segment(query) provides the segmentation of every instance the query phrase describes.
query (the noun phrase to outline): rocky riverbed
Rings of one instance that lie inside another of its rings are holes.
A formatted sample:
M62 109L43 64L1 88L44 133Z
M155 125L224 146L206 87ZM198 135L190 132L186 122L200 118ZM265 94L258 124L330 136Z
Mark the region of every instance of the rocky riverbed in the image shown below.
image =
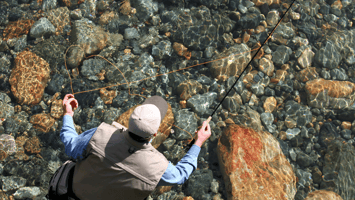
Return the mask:
M241 74L291 4L291 0L123 0L5 0L0 3L0 199L44 200L47 193L49 180L56 170L69 158L59 137L63 117L62 100L65 94L74 92L80 106L74 113L75 128L79 134L104 122L109 123L116 121L127 126L130 113L148 97L155 95L163 96L169 104L169 110L152 144L174 164L184 156L196 137L195 132L210 115L240 76L239 80L213 116L211 121L212 135L202 147L198 160L198 169L193 172L186 183L171 187L158 187L147 199L153 200L286 199L355 199L355 146L355 32L353 25L355 18L355 3L349 0L297 0L248 67L245 73Z

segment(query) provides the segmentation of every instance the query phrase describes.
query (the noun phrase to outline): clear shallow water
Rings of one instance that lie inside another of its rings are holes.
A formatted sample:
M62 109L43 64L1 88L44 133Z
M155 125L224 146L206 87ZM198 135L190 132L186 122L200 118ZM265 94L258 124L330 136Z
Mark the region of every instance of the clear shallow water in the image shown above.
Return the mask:
M41 199L46 193L49 179L56 169L68 158L59 137L62 122L59 99L73 91L80 104L74 119L78 133L97 126L102 122L110 123L130 108L143 102L146 97L157 95L164 96L171 106L175 125L167 139L157 148L175 165L188 149L195 130L214 110L276 25L293 1L275 2L269 5L254 1L210 1L145 1L132 1L131 6L114 1L58 2L53 1L33 2L2 1L0 16L2 39L0 57L1 124L0 131L6 139L11 133L13 140L7 138L2 153L3 199L24 187L37 187L42 192L32 199ZM298 179L296 196L288 198L303 199L312 191L329 188L346 199L354 199L353 174L354 96L354 58L353 3L346 1L297 1L251 63L250 67L212 117L212 136L202 149L199 158L198 167L204 170L192 175L190 181L163 194L153 193L151 199L178 199L184 196L191 196L196 199L227 198L228 194L220 169L216 150L218 141L226 128L232 123L270 132L279 144ZM11 147L16 139L17 153L11 155ZM91 55L101 55L116 67L99 57L87 58ZM21 53L29 49L33 54ZM126 81L133 82L127 88ZM97 90L105 86L108 90ZM49 20L39 20L42 16ZM70 47L71 43L80 47ZM67 61L65 68L64 53Z

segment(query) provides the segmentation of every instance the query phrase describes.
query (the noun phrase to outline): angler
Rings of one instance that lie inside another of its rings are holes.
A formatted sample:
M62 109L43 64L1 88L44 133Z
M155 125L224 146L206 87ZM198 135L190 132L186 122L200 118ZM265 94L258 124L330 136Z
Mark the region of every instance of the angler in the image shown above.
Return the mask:
M179 184L183 184L197 167L197 160L202 144L211 136L211 132L208 120L204 122L201 129L197 132L198 138L194 144L182 159L175 166L150 144L152 139L156 135L161 122L167 112L168 106L167 102L160 96L154 96L149 98L141 105L135 108L129 119L129 129L114 121L111 125L103 122L97 127L86 131L79 135L76 133L73 122L73 109L78 107L78 103L72 94L68 94L64 97L63 104L66 113L63 118L63 125L60 133L60 137L65 146L65 153L74 160L65 163L59 168L50 181L49 193L46 198L53 199L70 199L93 200L101 199L110 200L141 200L146 199L153 190L158 186L166 186ZM77 159L77 162L71 162Z

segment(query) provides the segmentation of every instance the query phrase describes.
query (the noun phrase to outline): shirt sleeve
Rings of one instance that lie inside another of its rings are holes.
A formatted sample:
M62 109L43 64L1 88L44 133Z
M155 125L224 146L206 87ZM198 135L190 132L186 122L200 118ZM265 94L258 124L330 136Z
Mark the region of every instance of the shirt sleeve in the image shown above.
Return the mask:
M178 162L176 166L173 165L170 161L166 170L162 177L157 186L169 186L178 184L182 184L188 179L190 175L197 167L197 158L201 149L198 145L193 145L183 158Z
M74 159L77 159L79 155L81 160L83 157L82 155L88 144L91 138L95 132L97 128L93 128L84 132L79 135L77 133L74 127L73 119L72 117L68 115L64 115L63 120L63 125L60 134L61 141L64 143L65 147L65 153L69 156Z

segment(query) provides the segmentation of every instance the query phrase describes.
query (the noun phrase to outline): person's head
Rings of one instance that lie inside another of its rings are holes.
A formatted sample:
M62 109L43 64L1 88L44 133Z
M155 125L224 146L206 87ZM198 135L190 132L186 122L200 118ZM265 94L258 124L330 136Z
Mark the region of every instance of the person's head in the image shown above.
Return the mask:
M166 113L168 108L168 104L162 97L158 96L154 96L145 100L143 104L135 108L129 119L129 129L128 127L129 134L133 139L139 142L149 142L149 140L157 134L160 124Z

